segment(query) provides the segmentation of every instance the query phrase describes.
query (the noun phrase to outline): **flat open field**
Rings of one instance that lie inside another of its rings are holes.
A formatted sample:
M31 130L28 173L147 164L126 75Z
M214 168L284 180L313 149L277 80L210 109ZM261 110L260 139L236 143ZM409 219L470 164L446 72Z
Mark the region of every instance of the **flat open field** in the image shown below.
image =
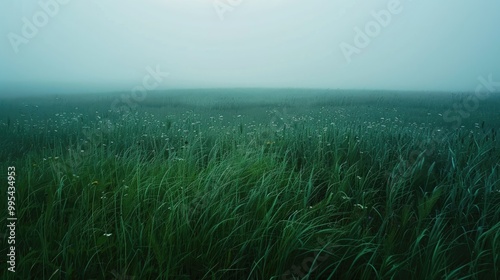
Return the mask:
M2 185L6 191L8 167L15 167L15 208L16 276L20 279L450 279L500 279L500 144L497 132L500 127L500 94L493 94L479 99L469 94L399 92L254 89L214 90L151 92L142 100L134 100L129 93L73 96L11 97L0 100L0 167L4 175ZM8 244L10 232L4 225L0 233L3 244ZM4 260L0 265L4 280L8 279L7 264ZM8 224L9 211L2 210L2 225ZM1 247L0 254L5 257L10 251L7 245ZM7 199L2 195L1 209L8 209Z

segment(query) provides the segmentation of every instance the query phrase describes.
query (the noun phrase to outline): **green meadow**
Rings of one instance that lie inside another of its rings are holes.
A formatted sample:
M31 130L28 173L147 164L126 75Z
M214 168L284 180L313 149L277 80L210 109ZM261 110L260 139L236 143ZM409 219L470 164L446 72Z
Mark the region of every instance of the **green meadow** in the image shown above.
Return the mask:
M4 175L1 184L7 190L7 167L15 166L16 274L7 271L8 237L7 194L1 196L1 279L461 279L500 279L500 134L500 94L492 94L484 100L472 100L468 94L371 91L276 89L214 90L178 90L149 92L143 100L136 101L126 93L6 97L0 100L0 167Z

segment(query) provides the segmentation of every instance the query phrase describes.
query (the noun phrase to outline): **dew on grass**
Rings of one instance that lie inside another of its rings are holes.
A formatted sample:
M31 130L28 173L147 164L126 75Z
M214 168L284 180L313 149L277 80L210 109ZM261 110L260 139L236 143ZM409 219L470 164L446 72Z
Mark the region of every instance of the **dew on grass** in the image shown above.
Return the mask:
M395 170L401 161L409 162L412 149L421 150L419 140L432 138L435 124L425 123L427 108L415 110L409 106L399 112L409 110L407 115L393 113L389 106L383 108L360 106L316 106L313 111L300 102L287 112L296 116L268 118L277 114L265 108L238 108L228 111L208 110L195 106L187 112L185 105L145 108L137 108L138 113L124 117L101 108L107 115L93 115L94 107L80 106L83 116L59 108L55 119L52 111L46 113L54 118L49 122L46 117L12 119L11 125L21 124L25 134L19 133L19 141L26 141L26 131L33 130L32 149L37 150L36 159L21 166L28 168L38 163L23 180L35 191L39 180L49 182L40 186L50 194L59 194L57 187L64 183L59 201L51 195L50 201L57 210L63 209L64 223L60 223L62 233L72 227L72 235L65 235L71 244L95 245L94 236L87 237L88 227L94 229L115 227L123 233L124 240L106 239L113 248L124 248L123 241L132 248L142 248L151 239L156 244L168 244L174 258L187 247L191 250L172 262L159 251L147 256L152 261L174 266L184 264L182 260L202 254L208 263L213 257L220 262L206 265L223 269L235 264L230 260L241 259L241 264L252 263L254 254L262 253L263 259L286 267L297 258L295 251L305 255L327 249L304 243L295 247L293 239L314 240L317 235L332 232L346 232L342 245L354 259L366 249L387 244L387 235L394 240L387 253L400 256L414 265L434 252L435 246L428 250L411 243L430 229L435 228L435 239L455 251L454 243L440 238L438 234L449 234L465 245L471 240L462 239L464 229L474 233L476 221L468 222L465 209L475 209L477 185L488 186L489 201L497 201L500 191L495 184L498 170L496 158L487 152L492 146L485 146L477 139L477 119L465 120L467 131L471 131L471 151L464 145L456 146L454 135L439 143L431 155L426 154L422 166L408 165L402 171L409 173L419 171L407 178ZM201 219L193 221L171 210L194 196L200 190L212 194L218 203L203 207ZM74 157L81 168L66 173L70 180L44 167L49 153L54 161ZM226 253L228 246L236 250L265 247L276 237L283 241L282 249L251 253L251 257ZM437 185L446 190L424 218L416 220L432 191ZM82 134L82 126L93 132L106 129L107 118L113 121L114 129L103 134L103 139ZM489 225L496 208L485 205L490 214L472 213ZM383 231L370 230L369 236L356 229L367 225L383 225ZM57 256L59 248L55 242L47 242L47 256ZM449 149L456 153L456 169L449 173ZM36 208L46 202L34 193L24 200L37 202L31 207ZM411 217L407 225L391 224L394 219L401 219L406 213ZM126 252L118 261L104 261L111 267L128 261ZM435 222L445 218L448 232L440 231ZM55 240L64 235L37 228ZM393 263L409 271L412 267L394 259ZM225 242L212 242L208 251L202 240L221 240ZM46 211L41 214L46 219L61 220L55 213L52 218ZM170 130L161 121L165 116L172 121ZM438 264L440 271L453 271L453 267ZM123 196L114 195L114 186L121 187ZM384 257L375 250L373 259L384 261ZM325 276L329 271L320 265L316 270ZM418 249L418 253L405 253L411 245ZM492 245L483 241L484 249L491 253ZM27 160L27 152L16 158L21 162ZM87 260L90 267L99 265L97 261ZM149 160L144 154L154 153L154 160ZM267 271L256 264L254 271ZM141 267L131 266L136 271L147 271ZM443 111L431 110L432 117ZM357 219L366 212L366 221ZM144 140L140 146L133 145L140 139ZM445 263L456 263L444 256ZM358 269L368 277L375 275ZM388 175L395 183L386 183ZM44 223L32 223L35 229ZM397 232L390 231L398 226L402 228ZM244 127L243 133L236 133L240 127ZM384 276L393 276L386 269ZM89 215L92 219L77 219ZM56 131L61 138L52 137ZM161 152L168 155L160 159ZM428 196L420 194L422 188ZM466 177L472 182L463 183ZM484 195L484 187L478 193ZM108 229L104 234L112 236Z

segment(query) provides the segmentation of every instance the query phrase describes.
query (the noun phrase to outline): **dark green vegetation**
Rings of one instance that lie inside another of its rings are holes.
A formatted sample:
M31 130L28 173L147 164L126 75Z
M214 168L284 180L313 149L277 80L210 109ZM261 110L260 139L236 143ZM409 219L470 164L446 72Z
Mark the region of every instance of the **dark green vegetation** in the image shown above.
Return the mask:
M499 145L498 136L500 97L493 94L461 118L461 125L444 121L442 115L463 99L464 95L378 92L264 91L230 91L225 95L213 90L204 92L179 91L165 95L159 92L151 93L131 111L115 112L110 108L116 96L26 98L3 100L0 106L0 168L5 174L8 166L15 166L17 175L16 211L18 216L16 277L20 279L249 279L478 279L500 279L500 208ZM2 279L15 278L1 262ZM2 210L2 233L6 232L6 212ZM0 252L5 258L7 244L4 236ZM6 198L2 195L1 206L6 210Z

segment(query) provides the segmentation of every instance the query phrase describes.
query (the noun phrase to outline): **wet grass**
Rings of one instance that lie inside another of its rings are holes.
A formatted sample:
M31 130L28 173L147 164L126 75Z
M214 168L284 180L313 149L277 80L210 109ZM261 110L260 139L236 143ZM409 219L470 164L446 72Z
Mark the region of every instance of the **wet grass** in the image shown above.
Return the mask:
M415 98L391 93L341 93L329 98L323 91L308 95L254 99L249 103L244 91L238 98L220 97L204 100L190 94L166 97L155 94L128 113L109 111L110 97L100 97L99 103L67 97L5 101L0 121L2 138L1 169L15 165L17 172L17 264L15 277L5 271L3 279L282 279L500 279L500 209L499 146L496 136L498 99L492 98L464 120L462 128L454 129L439 116L453 104L451 98L439 96ZM2 246L0 253L6 255L6 246Z

